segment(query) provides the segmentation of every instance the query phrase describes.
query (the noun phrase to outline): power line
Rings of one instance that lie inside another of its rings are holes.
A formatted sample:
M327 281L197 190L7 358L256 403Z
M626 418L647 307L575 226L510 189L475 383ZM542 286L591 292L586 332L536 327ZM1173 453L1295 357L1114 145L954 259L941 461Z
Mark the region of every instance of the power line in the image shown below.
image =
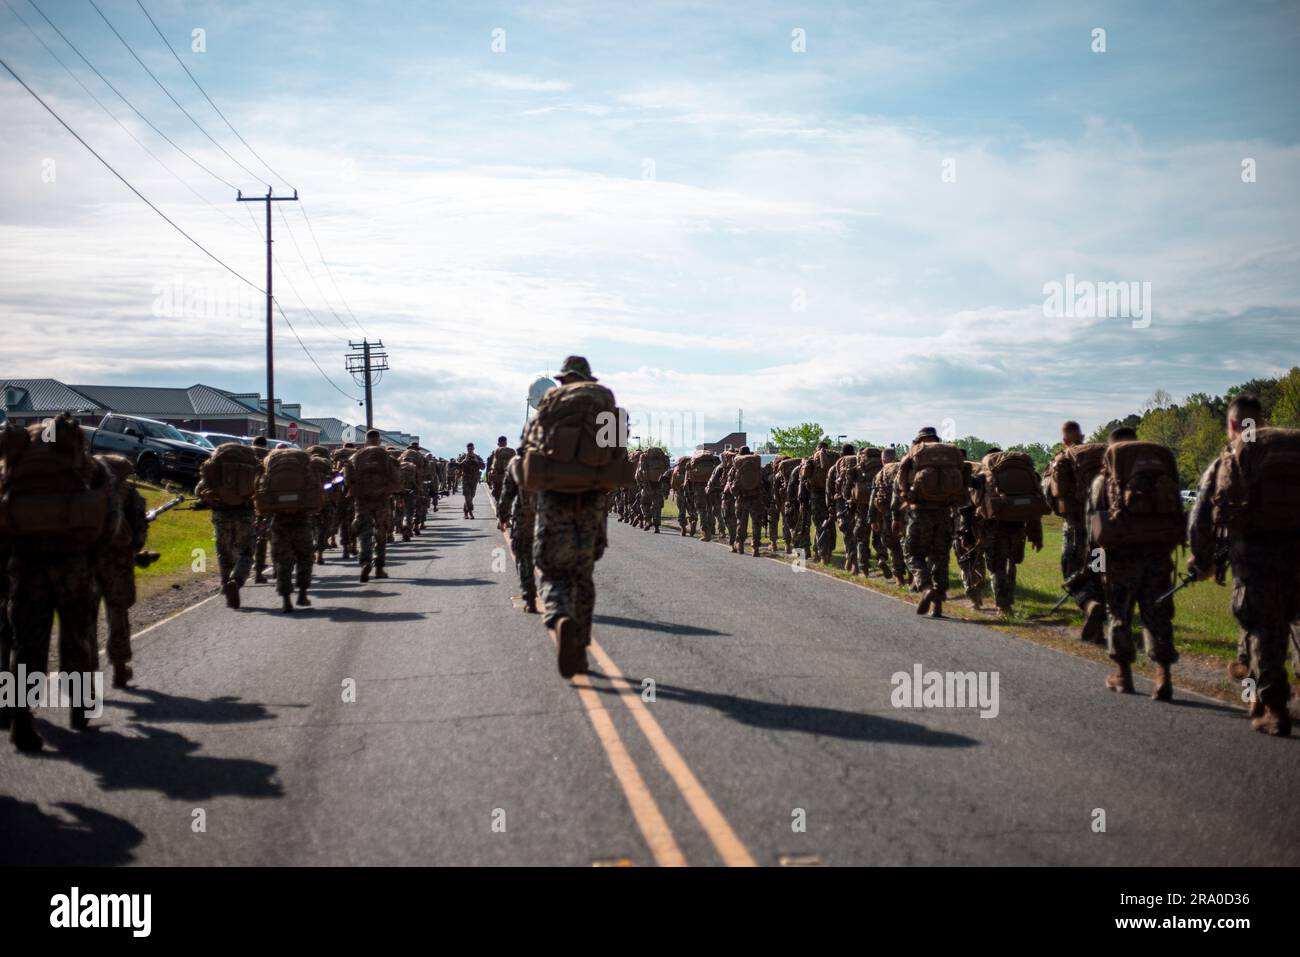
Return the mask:
M186 110L144 62L93 0L87 0L90 4L139 64L173 103L210 142L246 173L270 189L270 184L265 182L262 178L248 169L207 132L205 128Z
M280 268L282 276L289 284L303 308L322 330L330 334L340 341L348 341L324 323L309 306L293 281L288 271L273 252L274 264ZM251 207L247 207L249 215L258 234L262 236L261 229L257 227L256 218L252 211Z
M327 375L298 335L295 329L280 305L278 298L274 298L276 308L304 352L320 374L332 387L350 400L356 402L362 402L359 398L350 395L340 387Z
M283 224L288 232L305 270L328 308L343 329L347 332L347 326L328 300L311 270L309 265L282 209L280 209Z
M257 160L273 175L292 189L293 185L277 172L260 156L234 127L225 115L217 106L188 68L184 61L180 58L141 1L137 0L138 5L173 56L216 113L226 124L231 131Z
M244 229L242 222L232 217L201 194L163 161L122 122L71 69L31 26L8 0L3 0L9 10L50 55L99 107L107 115L147 154L175 179L198 199L216 211L232 224Z
M0 65L41 105L79 142L117 178L141 200L192 244L227 271L259 293L265 292L223 261L177 224L146 197L97 152L10 67L4 60L0 58Z
M328 262L325 258L306 212L304 204L299 203L299 208L303 215L323 265L340 300L354 323L365 335L366 331L360 324L338 286Z
M30 4L45 21L103 83L144 122L157 134L200 169L230 189L237 190L237 188L198 160L173 140L150 120L96 68L72 41L50 19L34 0L27 0Z

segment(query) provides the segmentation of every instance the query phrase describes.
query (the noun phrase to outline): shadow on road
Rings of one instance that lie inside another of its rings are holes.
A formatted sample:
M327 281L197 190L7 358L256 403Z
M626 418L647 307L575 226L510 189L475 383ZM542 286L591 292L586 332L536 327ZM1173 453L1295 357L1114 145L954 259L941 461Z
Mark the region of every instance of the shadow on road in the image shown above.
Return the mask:
M132 852L143 840L145 834L126 820L76 803L64 802L56 805L73 819L67 820L45 813L35 804L0 795L0 832L5 836L0 843L0 863L45 866L115 866L129 863L134 857Z
M50 758L74 763L96 776L98 786L105 790L152 790L172 799L197 800L229 795L251 798L280 798L284 790L274 779L277 766L249 759L201 756L196 754L202 745L178 733L144 725L133 726L129 736L102 727L85 732L77 732L42 721L38 723L40 735L57 750Z
M623 627L635 630L646 630L678 635L697 636L730 636L730 633L703 627L666 622L647 621L617 616L599 615L593 615L593 623Z
M296 607L292 613L286 613L279 607L259 607L246 609L251 613L268 615L289 620L301 620L324 619L340 622L386 622L419 621L436 612L425 613L406 611L379 612L343 607L325 607L318 604L306 607Z
M207 700L166 694L155 690L142 688L127 688L124 693L133 697L124 700L115 698L105 702L107 707L121 708L130 711L130 720L142 722L168 722L206 724L221 724L268 720L275 716L262 704L242 701L234 696L223 696ZM281 705L280 707L302 708L307 705Z
M710 707L743 724L770 731L795 732L848 740L936 747L969 747L979 744L977 740L958 734L931 730L921 725L896 719L823 707L777 703L656 683L655 692L657 699ZM593 686L601 693L618 694L617 687ZM642 686L639 680L628 677L627 681L635 688ZM605 677L593 669L591 676Z

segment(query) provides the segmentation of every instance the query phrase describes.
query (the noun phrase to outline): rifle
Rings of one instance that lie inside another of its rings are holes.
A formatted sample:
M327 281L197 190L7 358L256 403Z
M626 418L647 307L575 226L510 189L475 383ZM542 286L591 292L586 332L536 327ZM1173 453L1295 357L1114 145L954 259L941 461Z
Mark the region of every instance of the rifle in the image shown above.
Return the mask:
M163 513L178 505L184 501L184 496L179 495L174 498L152 510L147 512L145 517L147 522L153 522Z
M1064 581L1061 587L1065 590L1065 594L1041 616L1030 616L1034 619L1041 619L1049 617L1053 614L1067 601L1074 597L1075 590L1084 584L1092 570L1086 567L1081 569Z
M1158 597L1157 602L1159 604L1164 602L1180 591L1200 579L1195 573L1190 571L1181 576L1178 583L1170 589ZM1224 584L1224 574L1228 553L1227 544L1219 546L1213 557L1215 569L1215 579L1218 584Z

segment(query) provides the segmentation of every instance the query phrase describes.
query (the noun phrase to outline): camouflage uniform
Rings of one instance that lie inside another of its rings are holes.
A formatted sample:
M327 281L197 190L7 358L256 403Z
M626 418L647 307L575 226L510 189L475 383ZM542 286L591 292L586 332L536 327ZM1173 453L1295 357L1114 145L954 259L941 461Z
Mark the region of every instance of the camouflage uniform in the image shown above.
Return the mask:
M295 567L296 571L296 586L299 591L305 591L310 585L315 554L314 525L314 514L303 512L290 513L278 513L271 516L272 556L276 573L276 591L283 596L290 595L295 587Z
M802 465L800 483L804 509L803 521L804 529L805 547L816 546L816 557L819 561L828 562L835 547L836 536L834 523L827 521L829 515L825 486L819 492L811 480L811 470L815 467L810 458Z
M703 533L703 539L708 540L713 539L715 532L715 517L711 500L706 490L706 483L687 480L689 493L695 516ZM696 529L694 520L692 526L692 533Z
M798 532L800 521L800 514L798 480L799 469L795 468L788 476L781 479L781 486L783 537L786 554L791 553L794 548L799 547Z
M1109 656L1118 663L1132 663L1137 659L1132 630L1135 605L1140 612L1146 654L1150 661L1171 666L1179 657L1173 642L1174 603L1172 597L1161 603L1156 599L1171 588L1174 571L1171 546L1131 546L1105 549L1104 598L1107 612L1106 639ZM1088 515L1100 508L1104 497L1105 478L1103 474L1094 480L1089 498Z
M522 491L516 474L518 467L513 465L507 468L502 484L497 513L499 521L509 523L511 545L521 586L521 595L526 604L531 606L536 598L536 580L533 554L536 513L536 494Z
M780 531L781 503L778 498L777 481L779 474L774 463L769 463L765 468L764 473L769 493L766 499L766 533L774 551L776 548Z
M481 472L484 466L482 459L475 454L467 454L461 461L460 466L464 503L463 507L466 517L473 517L473 504Z
M711 511L716 521L720 522L727 532L729 544L735 544L736 528L736 518L733 498L725 489L726 483L730 468L728 461L724 459L713 471L705 486L706 496L709 502Z
M846 566L856 565L858 558L858 553L854 534L855 518L849 496L851 490L847 485L851 477L851 470L842 467L827 478L827 510L838 525L843 541Z
M949 557L952 547L953 525L950 510L942 507L930 508L909 504L905 537L906 558L918 591L923 592L934 590L941 600L946 595L949 571Z
M639 483L640 512L647 527L652 527L657 533L660 527L664 502L664 486L662 481L651 481L647 480Z
M386 561L386 548L392 517L388 495L375 498L355 500L354 513L353 537L359 544L359 560L362 565L373 563L376 568L383 569Z
M328 501L313 517L314 546L317 553L322 555L329 546L329 541L337 521L337 511L336 506Z
M1041 521L1021 522L988 521L985 529L983 550L992 579L995 604L1000 608L1009 609L1014 604L1017 565L1024 561L1026 542L1031 542L1041 548L1042 541Z
M100 594L91 551L61 546L51 538L38 541L15 540L9 560L9 613L15 642L14 667L25 666L28 676L47 671L51 631L57 611L59 631L59 666L63 672L92 672L98 670L98 650L95 634Z
M955 542L959 572L965 594L977 605L982 602L989 576L986 561L986 524L977 513L975 505L968 505L957 509L957 532Z
M132 659L129 609L136 602L135 555L145 547L148 533L148 524L144 499L135 489L127 485L124 490L122 501L123 513L122 518L129 533L129 539L119 544L108 543L99 549L95 566L96 577L103 600L108 628L107 653L110 662L115 665L125 664Z
M214 529L219 571L222 582L233 581L243 588L253 564L255 536L255 517L253 507L249 505L230 507L219 506L213 508L211 517Z
M584 647L590 643L595 594L593 577L595 563L603 556L607 543L606 532L607 498L605 492L572 493L538 492L535 539L533 547L534 562L541 575L541 597L544 605L545 625L549 628L561 617L568 617L576 623Z

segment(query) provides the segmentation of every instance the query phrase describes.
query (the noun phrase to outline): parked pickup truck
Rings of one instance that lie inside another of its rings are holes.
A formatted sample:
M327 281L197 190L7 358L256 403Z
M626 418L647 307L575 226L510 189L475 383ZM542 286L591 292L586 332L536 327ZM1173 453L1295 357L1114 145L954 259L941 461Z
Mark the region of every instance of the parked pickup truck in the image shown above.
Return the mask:
M165 477L189 486L197 484L200 466L212 452L188 442L177 429L163 422L132 416L110 413L103 418L97 428L84 430L89 434L92 452L96 454L116 453L130 459L134 464L136 475L145 482L156 483Z

